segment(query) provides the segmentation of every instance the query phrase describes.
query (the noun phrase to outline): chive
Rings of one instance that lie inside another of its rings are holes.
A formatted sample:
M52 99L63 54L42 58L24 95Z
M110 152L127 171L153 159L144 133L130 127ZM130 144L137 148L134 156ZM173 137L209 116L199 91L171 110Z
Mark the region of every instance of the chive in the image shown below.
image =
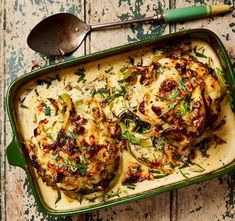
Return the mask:
M117 192L115 192L111 191L108 195L107 193L107 197L108 199L116 196L120 197L121 191L119 187L117 190Z
M105 70L105 73L110 73L113 69L113 65L112 67L111 64L109 69Z
M61 199L61 193L58 189L57 194L57 198L55 202L55 206Z
M183 91L187 91L185 85L184 81L183 83L183 79L182 77L179 81L179 85L180 87Z
M126 186L128 189L135 190L135 187L131 186Z
M136 144L139 145L141 141L141 139L137 137L136 137L130 133L127 129L126 125L123 123L119 123L121 130L122 134L122 138L123 138L127 140L132 144Z
M125 67L125 66L121 68L120 71L120 72L124 72L127 68L128 70L128 67Z
M37 79L37 84L41 86L45 84L48 86L46 87L47 89L51 86L52 82L52 80L40 79L38 81Z
M132 183L122 183L123 186L126 186L126 188L134 190L136 187L136 185Z
M106 88L108 87L104 87L102 88L97 89L99 90L93 89L91 92L92 96L97 95L95 94L100 94L103 98L104 96L104 94L109 94L110 93L109 89Z
M181 174L184 178L188 179L188 175L187 177L186 174L182 172L182 171L179 167L179 170Z
M165 97L160 96L158 95L154 95L161 100L167 101L171 101L171 100Z
M195 165L199 168L197 169L193 169L192 167L191 171L194 172L204 172L205 170L203 167L196 163L192 163L190 164Z
M168 112L172 110L176 107L176 103L173 103L173 104L169 106L167 110L162 113L159 117L161 117Z
M76 165L75 170L80 172L81 175L84 176L87 174L87 166L85 164L79 163L81 164Z
M21 103L20 107L25 109L29 109L26 105L22 104Z
M205 58L207 58L207 56L202 53L197 52L197 50L196 45L193 49L194 54L198 57Z
M39 94L37 90L38 89L35 89L35 93L38 97L39 95Z
M162 178L168 176L168 174L158 174L160 175L155 175L153 176L155 180L156 179Z
M227 87L226 80L225 82L224 75L221 69L217 68L216 69L216 75L220 84L222 85L220 86Z
M190 110L189 107L189 103L185 101L187 100L185 99L183 99L180 104L180 115L183 116Z
M150 170L151 173L160 174L162 174L162 171L158 170Z
M57 161L60 156L59 152L58 154L57 154L53 157L51 158L56 161Z
M174 98L178 97L179 93L179 90L176 88L173 92L173 93L170 98L172 99L176 99Z
M78 83L82 81L83 83L87 80L83 79L85 78L85 68L83 67L81 68L79 68L74 74L79 76L79 78L77 82L78 82Z
M20 99L19 99L21 104L25 101L26 97L25 96L22 100Z
M124 97L127 93L127 89L123 86L121 86L121 89L116 92L118 93L113 94L109 97L108 98L109 101L111 101L118 97L123 96Z
M37 116L38 115L34 114L34 122L37 123Z
M68 168L72 167L71 166L71 162L69 158L68 157L64 159L65 166Z
M51 116L51 108L47 105L45 103L45 107L44 112L45 116Z

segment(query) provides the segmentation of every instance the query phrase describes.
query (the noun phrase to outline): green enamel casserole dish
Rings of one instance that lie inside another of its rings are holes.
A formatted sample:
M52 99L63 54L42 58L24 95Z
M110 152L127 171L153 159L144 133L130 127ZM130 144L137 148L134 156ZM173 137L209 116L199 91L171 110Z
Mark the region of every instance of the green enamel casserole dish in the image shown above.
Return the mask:
M44 76L52 72L60 71L66 68L81 64L88 63L100 59L104 59L109 57L145 47L154 45L154 47L165 45L177 41L192 39L198 39L207 42L212 48L216 54L221 64L221 65L230 95L230 101L231 109L235 112L235 76L231 62L225 48L219 38L212 31L205 29L196 29L192 30L189 30L149 39L126 45L113 48L92 54L69 60L33 71L20 77L10 84L6 96L6 106L9 119L12 127L13 133L12 141L7 148L7 157L10 165L20 167L26 172L28 180L39 209L43 212L53 215L66 215L86 213L91 211L116 205L132 201L149 197L164 192L169 191L195 183L213 178L229 172L235 169L235 155L232 161L217 169L205 174L199 174L191 178L188 178L145 191L135 194L129 195L104 202L88 205L90 206L69 210L55 210L50 208L44 201L33 170L33 167L27 155L17 126L16 113L14 107L14 99L21 86L30 81L36 78Z

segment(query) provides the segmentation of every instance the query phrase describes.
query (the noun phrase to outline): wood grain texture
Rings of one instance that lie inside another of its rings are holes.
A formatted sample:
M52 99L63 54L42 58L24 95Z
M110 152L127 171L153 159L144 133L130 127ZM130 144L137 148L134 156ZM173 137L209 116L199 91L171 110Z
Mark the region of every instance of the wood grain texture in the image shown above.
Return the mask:
M231 221L235 220L235 173L177 190L170 193L164 193L154 197L87 214L85 218L80 216L64 217L58 218L44 215L38 211L33 197L23 170L8 165L5 154L5 149L12 139L12 132L4 110L4 96L10 83L17 77L36 68L61 61L59 57L52 59L34 52L26 45L26 39L29 32L36 23L47 16L60 12L69 12L75 14L86 22L93 24L110 21L126 20L136 17L150 16L169 8L208 4L227 3L235 5L235 1L227 0L206 0L126 0L73 0L69 1L59 0L0 0L0 146L1 150L0 155L1 170L0 174L1 180L0 192L1 210L0 217L2 221L29 220L72 220L76 221L84 219L89 221L102 220L139 221L143 220L156 221L171 221L204 220L208 221L221 220ZM91 33L81 47L74 54L63 58L68 59L112 47L179 30L200 27L208 28L216 32L226 46L235 67L235 16L234 12L229 15L203 19L191 22L167 25L140 25Z

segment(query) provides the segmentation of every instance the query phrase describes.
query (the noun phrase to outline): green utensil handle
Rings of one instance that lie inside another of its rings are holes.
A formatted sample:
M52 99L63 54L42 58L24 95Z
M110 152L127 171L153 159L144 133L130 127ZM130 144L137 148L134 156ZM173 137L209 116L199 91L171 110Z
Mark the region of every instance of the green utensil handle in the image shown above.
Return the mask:
M207 6L198 6L183 8L171 9L166 11L165 14L165 21L168 22L174 22L190 20L198 18L200 18L217 14L224 13L232 10L231 6L227 5L209 5Z
M26 163L25 158L20 148L20 146L17 140L16 136L14 136L13 139L9 145L8 144L7 151L7 158L10 165L17 166L22 168L25 169L26 165Z

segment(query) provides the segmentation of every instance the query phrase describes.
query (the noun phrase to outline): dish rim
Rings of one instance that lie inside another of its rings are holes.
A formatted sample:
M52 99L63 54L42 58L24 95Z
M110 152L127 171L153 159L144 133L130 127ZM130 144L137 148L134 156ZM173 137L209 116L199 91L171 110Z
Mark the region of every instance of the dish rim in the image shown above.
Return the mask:
M170 41L188 36L192 39L202 39L202 35L206 35L212 39L219 50L216 53L221 63L223 70L226 70L226 79L229 84L229 89L231 92L231 107L234 112L235 108L235 76L230 59L222 42L215 33L207 29L193 29L174 33L152 38L129 44L119 46L76 58L63 61L63 62L47 66L23 75L14 80L9 86L6 95L6 100L5 98L7 112L14 135L12 141L7 148L7 156L9 164L11 165L20 167L25 170L31 188L39 210L47 214L59 216L85 213L100 209L105 208L124 203L149 197L163 192L167 192L172 190L216 177L229 172L235 169L235 160L229 164L216 170L194 177L152 189L128 196L123 197L107 202L95 204L84 208L62 211L50 209L44 201L41 195L35 180L34 182L35 176L33 174L33 169L27 156L24 152L24 148L22 143L20 140L20 136L17 127L14 106L14 98L13 98L17 88L24 83L25 83L40 76L59 70L84 63L91 62L97 59L101 59L107 57L112 56L155 44L159 44L166 41ZM191 38L194 34L195 38Z

